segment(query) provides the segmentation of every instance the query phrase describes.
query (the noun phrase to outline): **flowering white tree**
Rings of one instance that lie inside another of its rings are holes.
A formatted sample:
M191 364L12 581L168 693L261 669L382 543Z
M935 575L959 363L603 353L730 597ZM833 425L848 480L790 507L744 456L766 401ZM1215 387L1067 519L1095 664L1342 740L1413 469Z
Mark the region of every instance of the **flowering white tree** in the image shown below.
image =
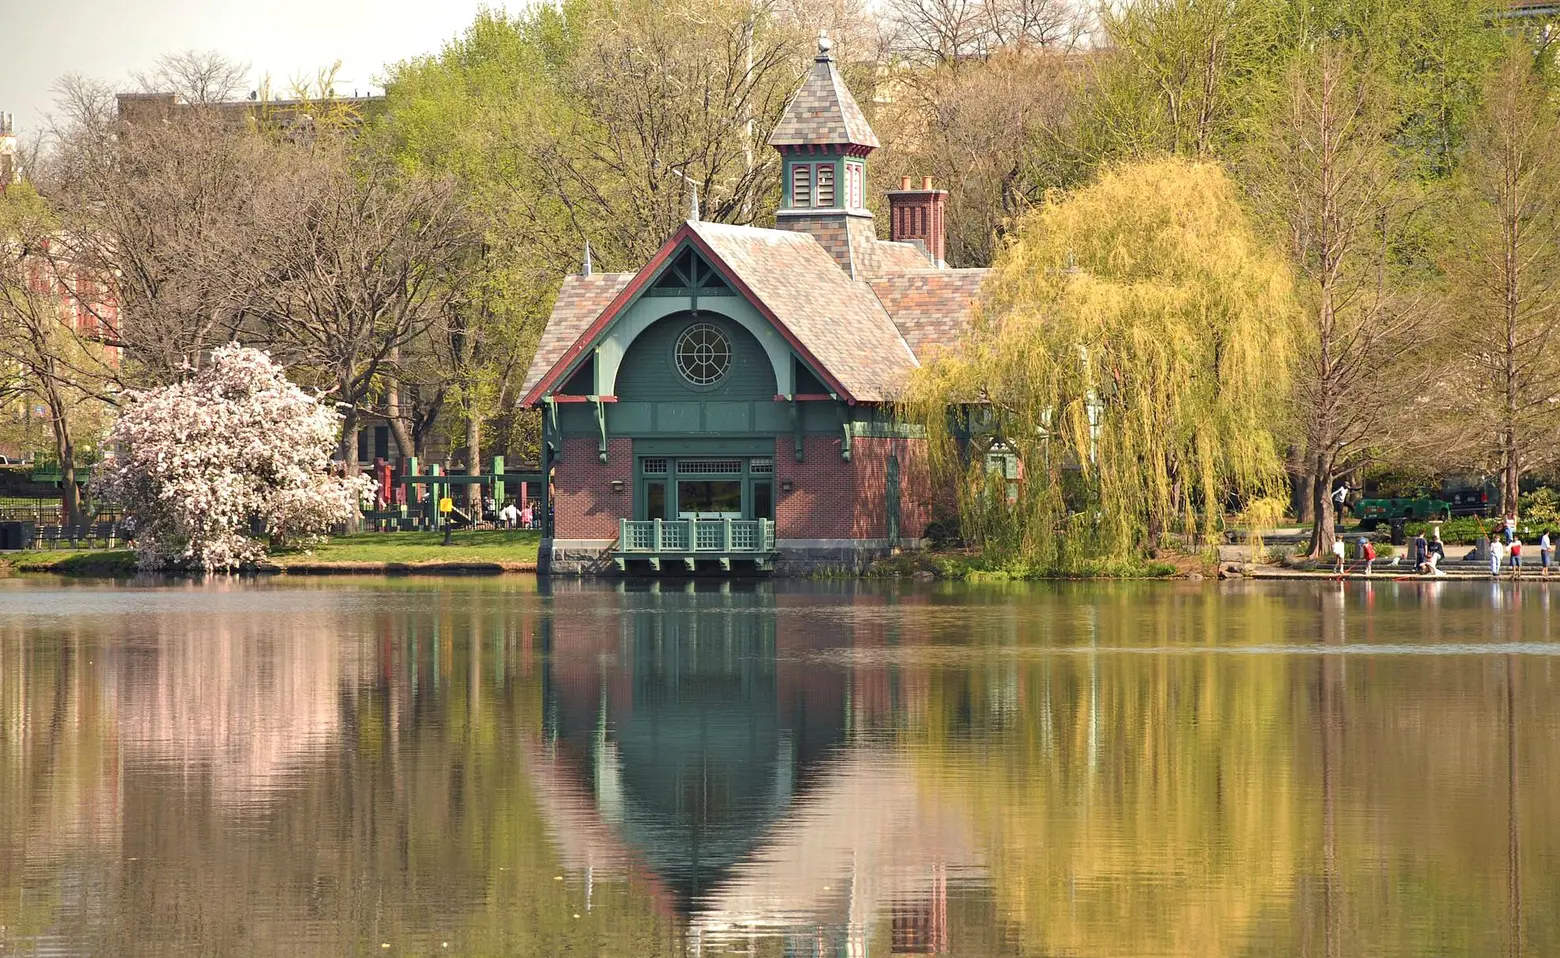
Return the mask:
M281 367L262 351L231 344L215 349L198 374L183 382L138 393L110 432L110 443L117 451L104 465L98 492L122 504L132 523L141 569L230 570L257 562L266 555L268 543L300 544L325 535L332 526L350 518L358 501L373 492L373 481L364 476L340 477L328 473L330 454L337 444L342 418L325 404L288 381Z

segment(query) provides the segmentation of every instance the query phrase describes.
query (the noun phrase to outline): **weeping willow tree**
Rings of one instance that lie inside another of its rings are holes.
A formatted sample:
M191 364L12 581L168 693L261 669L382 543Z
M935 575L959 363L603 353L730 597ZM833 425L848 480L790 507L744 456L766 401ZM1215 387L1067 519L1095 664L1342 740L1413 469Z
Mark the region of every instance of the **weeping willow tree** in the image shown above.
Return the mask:
M1227 508L1243 509L1252 522L1271 522L1281 512L1285 481L1278 439L1298 341L1292 274L1252 227L1232 182L1218 165L1168 158L1110 168L1092 185L1053 199L1018 222L987 283L985 306L959 349L936 356L915 373L905 392L904 415L927 427L934 470L956 487L965 538L991 552L1057 571L1078 570L1105 560L1131 561L1165 548L1196 548L1220 528Z

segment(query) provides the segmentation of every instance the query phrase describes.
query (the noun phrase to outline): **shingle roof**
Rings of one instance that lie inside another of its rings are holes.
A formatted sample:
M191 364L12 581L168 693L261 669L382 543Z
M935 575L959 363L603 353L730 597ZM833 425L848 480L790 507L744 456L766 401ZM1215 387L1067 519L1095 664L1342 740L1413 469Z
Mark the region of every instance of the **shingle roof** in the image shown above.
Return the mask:
M880 271L862 282L853 280L810 233L689 221L662 253L690 236L792 339L852 400L866 402L892 401L906 376L930 350L954 347L970 324L987 269L929 269L920 250L908 244L879 243ZM641 274L618 273L566 277L525 381L523 394L529 395L596 324L611 322L602 312ZM921 268L903 269L901 264L912 262Z
M980 287L989 271L985 269L922 269L903 273L886 273L868 278L868 282L881 304L918 357L925 359L929 350L954 347L972 320L974 308L980 297Z
M926 270L935 266L926 252L924 247L916 244L899 241L886 241L878 240L875 249L877 271L884 273Z
M893 399L905 377L916 365L915 355L869 286L852 280L820 244L808 233L696 222L688 226L819 363L857 401L885 401Z
M596 273L589 276L569 275L565 277L527 374L521 395L527 394L563 356L579 337L634 277L635 273Z
M773 147L810 146L851 146L877 148L880 144L861 110L836 70L827 38L820 36L818 54L811 72L789 104L768 141Z

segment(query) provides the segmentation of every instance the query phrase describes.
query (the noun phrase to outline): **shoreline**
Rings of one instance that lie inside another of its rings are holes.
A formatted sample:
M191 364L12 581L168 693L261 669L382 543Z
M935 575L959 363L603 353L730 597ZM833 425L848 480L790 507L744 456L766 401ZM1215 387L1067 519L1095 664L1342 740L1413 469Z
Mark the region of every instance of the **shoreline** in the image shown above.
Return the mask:
M1458 558L1442 566L1445 575L1425 576L1380 560L1372 576L1365 576L1358 562L1350 563L1342 576L1310 561L1251 562L1243 546L1221 547L1218 562L1207 555L1165 555L1155 559L1102 560L1062 573L1016 561L1010 562L962 550L912 550L879 559L863 568L841 568L796 578L936 582L1105 581L1235 581L1239 580L1294 581L1545 581L1536 564L1515 576L1505 567L1497 580L1490 575L1487 563ZM543 575L539 561L540 536L534 532L482 532L460 535L447 547L438 533L369 533L338 537L304 551L277 553L238 574L316 576L346 575L413 576L460 576ZM32 550L0 553L0 575L48 574L79 578L123 579L138 576L133 549Z

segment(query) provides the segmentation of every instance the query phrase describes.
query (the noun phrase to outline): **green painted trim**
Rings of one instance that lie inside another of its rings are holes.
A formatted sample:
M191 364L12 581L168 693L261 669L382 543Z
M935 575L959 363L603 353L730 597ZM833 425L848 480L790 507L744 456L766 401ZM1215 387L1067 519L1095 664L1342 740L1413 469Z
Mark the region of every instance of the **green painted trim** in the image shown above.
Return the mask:
M633 443L633 453L637 460L642 456L697 457L730 456L773 456L776 449L775 436L759 438L634 438Z
M599 395L591 397L593 402L597 426L599 431L598 448L598 458L601 463L608 463L608 440L606 415L603 403Z
M655 323L683 312L696 312L699 300L691 296L661 296L652 297L642 296L626 307L596 341L596 392L605 395L615 395L623 361L635 340ZM712 298L705 295L706 304L703 310L727 320L744 329L756 339L768 360L775 378L777 394L793 391L792 364L799 359L781 334L744 296L721 295L713 306L707 302Z
M901 439L924 439L928 436L923 425L911 423L872 421L852 421L844 425L846 437Z
M844 189L844 164L847 158L840 152L825 152L788 155L785 160L782 182L782 208L802 212L834 212L846 210L847 200ZM827 207L816 206L817 182L816 169L822 165L832 166L834 173L834 205ZM794 206L794 173L797 166L809 166L810 184L809 198L812 202L807 206Z
M553 462L562 461L562 438L563 434L559 426L559 414L558 405L553 395L548 395L545 399L544 432L557 439L556 444L551 444L551 458ZM544 435L544 448L549 446Z
M804 438L803 417L797 402L793 399L788 402L788 411L792 428L794 447L794 458L796 462L804 462Z
M668 289L664 288L649 288L642 293L642 297L653 298L689 298L694 294L692 290L685 288ZM735 299L743 299L736 291L728 289L702 289L698 291L699 298L716 300Z

